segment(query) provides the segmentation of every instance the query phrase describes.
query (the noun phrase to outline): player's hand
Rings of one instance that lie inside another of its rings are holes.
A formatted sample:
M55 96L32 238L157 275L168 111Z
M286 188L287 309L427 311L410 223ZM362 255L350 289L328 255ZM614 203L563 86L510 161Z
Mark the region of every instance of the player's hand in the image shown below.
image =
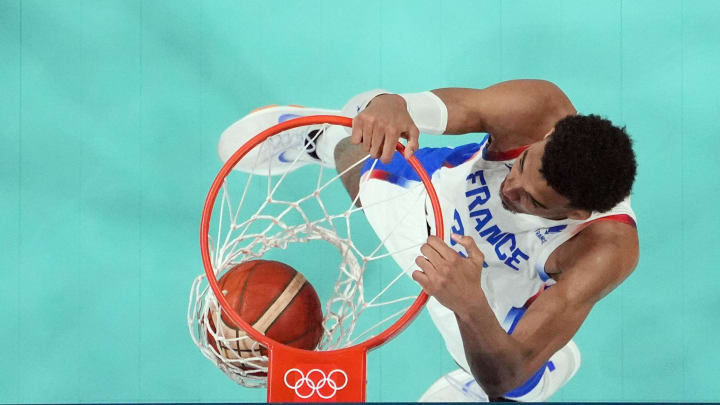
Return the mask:
M385 94L375 97L365 109L354 118L352 130L351 142L357 145L362 144L363 149L374 158L380 158L381 162L386 163L390 162L396 149L396 144L400 138L408 139L404 155L407 160L418 148L419 131L407 110L406 103L402 97L394 94Z
M461 256L441 239L435 236L428 237L428 242L421 247L422 256L418 256L414 262L423 270L413 272L412 278L419 283L427 294L434 297L444 306L459 314L472 312L474 307L482 297L481 278L484 260L484 256L473 239L468 236L463 236L453 234L452 238L466 249L468 253L467 259Z

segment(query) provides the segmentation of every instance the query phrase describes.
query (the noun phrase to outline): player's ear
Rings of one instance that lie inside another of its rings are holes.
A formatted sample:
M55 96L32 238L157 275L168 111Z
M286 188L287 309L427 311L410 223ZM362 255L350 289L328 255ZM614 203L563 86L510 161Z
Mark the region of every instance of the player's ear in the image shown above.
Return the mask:
M585 220L589 218L592 212L585 210L578 209L574 209L568 213L568 218L575 220Z

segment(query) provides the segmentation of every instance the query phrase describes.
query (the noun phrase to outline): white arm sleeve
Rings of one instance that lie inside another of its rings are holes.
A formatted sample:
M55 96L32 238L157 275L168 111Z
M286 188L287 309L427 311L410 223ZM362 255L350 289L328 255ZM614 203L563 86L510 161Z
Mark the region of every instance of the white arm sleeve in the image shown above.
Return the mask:
M405 99L408 112L421 133L430 134L443 134L447 127L448 114L446 105L438 96L429 91L417 93L411 93L397 94ZM366 108L372 99L383 94L392 94L391 92L380 89L375 89L357 95L350 99L342 109L342 114L349 117L354 117Z
M436 95L430 91L424 91L426 92L398 94L406 100L407 108L415 124L421 133L430 134L443 134L446 130L447 126L448 114L447 108L443 101Z

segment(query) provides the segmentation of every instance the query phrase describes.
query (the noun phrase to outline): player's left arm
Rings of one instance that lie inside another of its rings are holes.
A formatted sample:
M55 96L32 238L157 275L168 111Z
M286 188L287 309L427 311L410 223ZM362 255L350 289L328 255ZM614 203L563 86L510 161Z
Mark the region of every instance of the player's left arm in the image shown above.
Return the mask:
M422 250L423 256L416 261L424 272L416 272L413 276L427 292L456 314L466 355L474 377L490 397L500 396L522 384L571 339L596 303L624 280L636 266L638 257L637 232L629 225L603 221L594 224L560 248L557 264L561 271L556 284L539 295L516 326L512 335L507 335L496 319L482 290L478 290L484 257L473 240L466 236L455 239L469 252L468 258L460 257L440 239L431 237Z

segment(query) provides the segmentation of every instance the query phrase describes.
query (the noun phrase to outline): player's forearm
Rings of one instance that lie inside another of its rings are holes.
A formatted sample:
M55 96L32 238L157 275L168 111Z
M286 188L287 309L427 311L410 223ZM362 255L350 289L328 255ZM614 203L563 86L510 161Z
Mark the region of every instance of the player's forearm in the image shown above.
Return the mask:
M501 328L488 304L482 297L483 302L470 313L456 314L457 319L461 334L466 357L469 363L472 374L490 397L500 396L522 384L527 377L525 367L528 361L528 356L519 344Z
M357 109L361 109L363 105L367 106L380 103L407 110L415 124L422 133L431 134L463 134L475 132L489 132L481 119L481 113L473 104L473 100L477 98L478 89L445 88L437 89L427 92L395 94L378 90L362 93L368 97L373 97L365 104L365 98L356 96L357 100L353 105ZM347 110L352 114L352 109Z

